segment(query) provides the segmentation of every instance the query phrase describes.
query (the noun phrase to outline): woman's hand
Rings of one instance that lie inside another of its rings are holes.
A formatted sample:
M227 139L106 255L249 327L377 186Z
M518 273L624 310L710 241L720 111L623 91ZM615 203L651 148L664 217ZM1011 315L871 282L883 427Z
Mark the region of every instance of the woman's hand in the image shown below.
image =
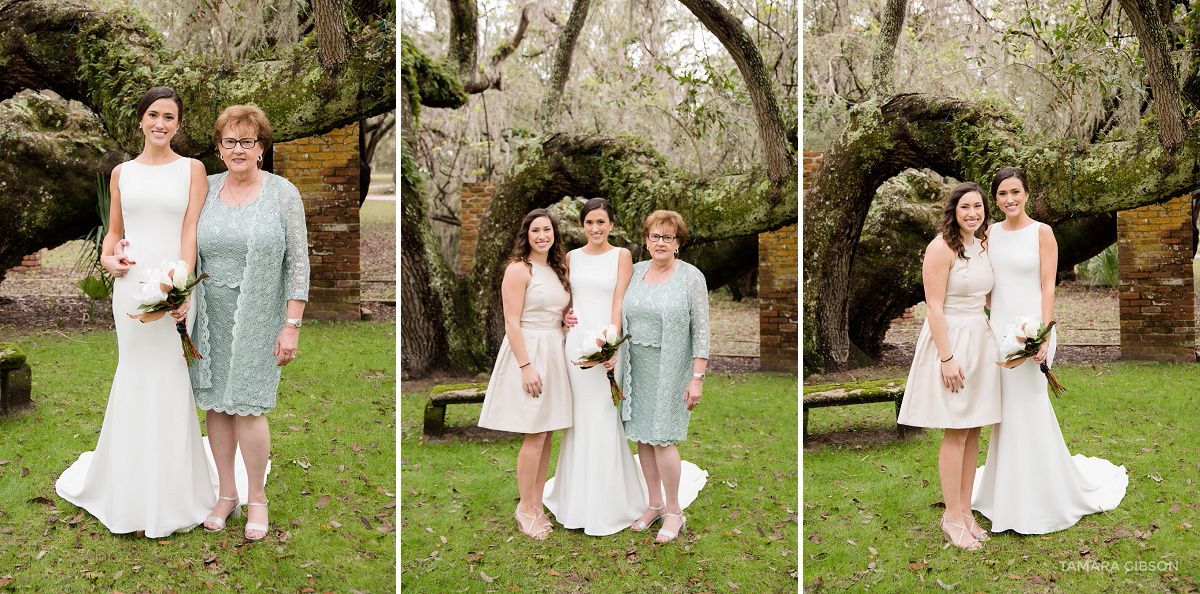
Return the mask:
M177 308L170 310L171 317L177 322L186 320L187 313L190 307L190 302L191 296L189 295L185 301Z
M693 377L689 382L685 391L685 396L684 401L687 406L687 410L691 411L699 402L701 397L703 382L698 378Z
M297 356L298 339L299 329L290 323L285 323L276 340L273 356L277 358L277 366L283 366L291 362Z
M565 328L569 329L578 323L577 317L573 314L573 308L568 308L564 313L563 320L563 324Z
M542 383L539 375L533 368L531 364L527 364L525 367L521 368L521 373L524 390L534 398L539 397L542 391Z
M965 386L965 375L961 369L957 361L952 358L948 361L942 362L940 366L941 373L944 386L950 389L952 393L956 393Z
M603 365L606 371L613 371L615 367L616 358L615 356L608 359L603 362Z
M111 275L115 278L124 277L135 262L127 257L124 251L124 246L129 244L128 240L121 239L114 248L114 254L109 256L100 256L100 265Z
M1048 355L1049 349L1049 340L1045 340L1039 348L1038 352L1033 356L1033 360L1040 365L1042 363L1046 361Z

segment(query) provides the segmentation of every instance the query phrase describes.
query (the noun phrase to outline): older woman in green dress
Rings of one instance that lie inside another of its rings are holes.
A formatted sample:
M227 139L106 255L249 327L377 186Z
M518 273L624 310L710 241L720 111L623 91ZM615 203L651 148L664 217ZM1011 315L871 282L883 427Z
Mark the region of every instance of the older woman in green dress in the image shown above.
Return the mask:
M299 330L309 288L309 267L304 209L297 188L285 178L260 170L263 153L270 147L272 128L264 113L258 107L237 105L226 108L216 120L214 139L228 172L209 176L209 191L197 228L197 270L210 276L192 295L195 319L194 339L203 358L191 370L196 404L206 411L206 427L219 479L219 501L204 526L209 531L221 530L229 514L240 507L234 476L235 454L240 445L248 481L246 539L261 540L268 532L267 500L264 487L271 439L265 414L275 406L280 370L296 357Z
M685 524L680 501L681 458L675 444L686 439L690 412L700 401L709 347L707 287L704 276L697 268L677 258L679 248L686 242L687 230L682 217L674 211L658 210L648 216L642 229L651 260L634 264L632 279L625 293L622 316L623 326L631 336L623 375L628 394L620 409L627 439L637 443L640 463L649 493L649 507L631 527L634 531L643 530L661 517L663 524L654 542L664 543L674 540Z

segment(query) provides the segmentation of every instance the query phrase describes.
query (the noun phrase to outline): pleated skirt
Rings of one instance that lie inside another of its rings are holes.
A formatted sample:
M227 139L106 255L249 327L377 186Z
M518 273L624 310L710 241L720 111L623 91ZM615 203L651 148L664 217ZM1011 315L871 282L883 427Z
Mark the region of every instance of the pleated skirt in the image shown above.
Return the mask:
M956 393L943 385L941 374L940 361L927 319L923 326L917 341L903 401L897 422L903 425L932 428L972 428L1001 422L1001 369L996 363L1000 358L987 317L981 314L963 316L949 315L945 317L951 352L965 374L964 387Z

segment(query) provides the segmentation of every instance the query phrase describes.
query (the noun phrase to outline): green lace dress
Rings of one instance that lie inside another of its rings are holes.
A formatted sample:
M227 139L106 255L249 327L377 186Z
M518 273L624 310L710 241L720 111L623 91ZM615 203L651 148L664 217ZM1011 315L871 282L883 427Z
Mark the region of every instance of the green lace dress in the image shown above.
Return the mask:
M684 401L685 390L692 378L693 358L709 358L708 298L705 278L697 268L680 260L672 276L656 286L642 281L650 262L644 261L634 265L632 278L624 296L622 313L623 327L631 336L622 371L626 400L621 402L621 415L628 440L662 446L672 445L686 438L690 413Z
M219 198L227 173L208 176L209 191L198 222L196 271L209 274L193 293L191 310L196 322L192 337L203 359L190 369L196 404L202 409L240 415L262 415L274 407L281 369L273 356L275 341L285 322L287 300L307 301L309 285L308 245L303 205L297 187L278 175L266 174L259 197L241 206L225 205Z

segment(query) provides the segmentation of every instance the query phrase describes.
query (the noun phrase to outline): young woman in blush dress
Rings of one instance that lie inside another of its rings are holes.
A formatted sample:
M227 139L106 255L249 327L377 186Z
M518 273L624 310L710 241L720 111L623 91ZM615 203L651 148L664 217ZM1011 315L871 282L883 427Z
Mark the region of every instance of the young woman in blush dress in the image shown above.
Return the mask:
M525 434L516 462L520 501L513 513L520 530L530 538L545 539L552 525L543 512L543 494L548 469L553 431L570 427L572 423L572 397L565 352L562 321L570 300L565 258L556 224L545 209L535 209L524 216L513 253L506 267L501 287L505 333L488 386L478 425L487 428Z
M898 424L944 429L938 458L941 487L945 508L940 524L947 540L956 547L971 550L979 549L987 538L969 513L981 427L998 422L1001 416L1000 377L996 345L983 308L993 284L991 265L979 231L986 230L988 214L981 188L970 181L954 187L945 202L938 236L927 246L922 267L927 317L917 341Z

